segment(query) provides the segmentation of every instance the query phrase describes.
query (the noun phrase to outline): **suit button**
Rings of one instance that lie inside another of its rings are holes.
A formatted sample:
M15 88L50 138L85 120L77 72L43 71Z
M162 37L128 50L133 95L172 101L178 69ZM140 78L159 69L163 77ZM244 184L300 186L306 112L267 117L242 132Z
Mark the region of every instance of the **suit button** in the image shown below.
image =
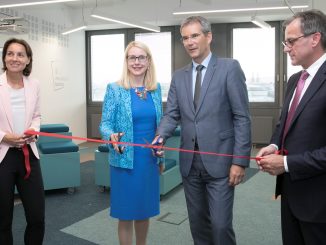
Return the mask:
M192 142L195 142L195 139L193 137Z

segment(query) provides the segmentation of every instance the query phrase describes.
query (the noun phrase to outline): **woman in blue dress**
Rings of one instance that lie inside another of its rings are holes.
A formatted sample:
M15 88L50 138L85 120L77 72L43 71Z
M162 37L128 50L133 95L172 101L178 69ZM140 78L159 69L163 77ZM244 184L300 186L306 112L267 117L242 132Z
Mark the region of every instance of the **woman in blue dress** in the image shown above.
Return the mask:
M148 47L144 44L137 41L133 41L126 47L122 78L117 82L108 84L102 110L102 118L100 126L100 131L103 139L108 140L145 144L153 139L162 114L162 104L160 84L156 80L155 69L151 53ZM146 148L127 146L123 146L116 144L110 145L109 159L111 179L111 200L110 215L115 218L119 219L118 228L118 232L120 244L132 244L133 230L135 230L136 244L139 245L145 244L149 226L149 218L159 214L159 175L163 170L164 166L158 158L154 157L150 149Z

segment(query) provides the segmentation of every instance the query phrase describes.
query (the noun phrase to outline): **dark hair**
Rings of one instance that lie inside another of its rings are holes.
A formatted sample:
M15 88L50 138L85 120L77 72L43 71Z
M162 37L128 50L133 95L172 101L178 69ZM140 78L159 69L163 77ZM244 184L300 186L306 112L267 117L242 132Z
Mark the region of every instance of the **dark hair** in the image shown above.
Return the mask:
M287 27L290 23L296 19L300 19L301 25L301 30L304 35L307 35L318 32L321 34L321 43L324 50L326 49L326 16L322 11L316 10L312 9L314 10L311 10L300 12L295 13L292 17L288 19L283 23L283 27Z
M29 76L32 70L32 60L33 62L32 55L32 50L30 46L25 40L21 39L12 38L8 40L7 40L4 45L2 54L3 70L4 71L8 70L7 69L5 62L5 58L8 49L11 44L16 43L23 45L25 48L27 56L30 60L29 64L27 65L23 71L23 75L28 76Z
M203 17L201 16L191 16L182 21L180 28L180 32L186 26L193 23L199 23L201 26L201 30L204 34L208 34L206 33L211 32L211 25L209 21Z

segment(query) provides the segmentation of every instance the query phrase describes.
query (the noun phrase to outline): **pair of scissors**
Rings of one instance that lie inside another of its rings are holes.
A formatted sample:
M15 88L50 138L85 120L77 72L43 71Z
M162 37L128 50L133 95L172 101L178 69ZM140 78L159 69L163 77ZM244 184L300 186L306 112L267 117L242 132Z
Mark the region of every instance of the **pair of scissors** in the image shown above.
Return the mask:
M156 146L163 146L163 137L159 136L155 142L151 144L145 139L143 137L143 140L147 143L145 144ZM153 148L151 149L154 155L159 158L163 158L163 154L157 154L158 151L161 151L161 149L157 148Z
M118 150L120 154L123 154L124 147L123 146L119 144L117 147L118 147ZM117 137L117 142L120 142L121 138L123 134L122 132L118 132Z

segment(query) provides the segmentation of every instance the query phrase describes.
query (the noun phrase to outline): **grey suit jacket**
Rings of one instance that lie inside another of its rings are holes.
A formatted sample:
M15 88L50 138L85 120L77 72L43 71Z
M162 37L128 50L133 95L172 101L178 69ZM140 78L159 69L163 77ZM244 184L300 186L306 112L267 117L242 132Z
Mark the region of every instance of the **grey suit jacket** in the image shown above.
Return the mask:
M176 71L173 76L168 96L167 107L163 118L157 131L165 139L171 136L177 126L181 124L181 148L186 149L193 150L196 136L200 151L228 154L233 154L239 156L249 156L251 148L251 125L249 113L248 98L244 74L238 62L232 59L218 58L212 54L203 82L197 111L195 111L193 103L192 82L192 64ZM228 176L230 167L232 163L246 167L250 164L248 159L207 155L201 155L205 168L210 175L217 178ZM180 169L183 176L188 176L191 166L193 157L192 153L180 152Z

